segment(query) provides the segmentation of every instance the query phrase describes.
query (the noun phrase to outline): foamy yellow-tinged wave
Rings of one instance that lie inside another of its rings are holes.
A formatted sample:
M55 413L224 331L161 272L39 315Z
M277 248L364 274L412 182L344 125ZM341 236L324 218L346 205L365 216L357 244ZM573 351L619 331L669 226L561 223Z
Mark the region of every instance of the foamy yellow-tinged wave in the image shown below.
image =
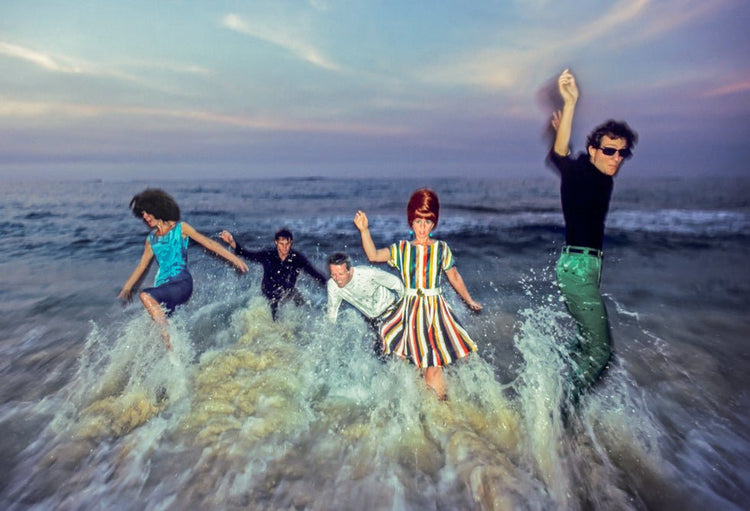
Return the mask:
M293 342L291 329L282 324L272 322L266 307L251 307L240 314L243 333L235 345L217 353L206 354L201 360L195 376L191 411L184 421L184 428L197 431L196 438L201 443L209 443L233 430L242 430L240 442L256 442L274 434L282 434L295 426L300 421L299 410L299 392L301 385L294 368L299 357L299 347Z
M164 403L157 404L143 392L137 392L104 398L94 402L82 412L77 433L80 438L118 437L126 434L147 421L164 409Z

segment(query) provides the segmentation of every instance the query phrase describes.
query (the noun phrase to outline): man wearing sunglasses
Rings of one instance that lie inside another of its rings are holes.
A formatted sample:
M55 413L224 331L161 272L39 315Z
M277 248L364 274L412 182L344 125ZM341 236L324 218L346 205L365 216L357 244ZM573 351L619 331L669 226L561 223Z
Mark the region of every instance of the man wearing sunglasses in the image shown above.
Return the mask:
M547 159L561 175L561 199L566 231L566 242L556 266L557 281L563 295L567 309L576 321L576 334L568 346L571 364L567 386L568 399L575 405L582 393L600 378L611 358L611 337L606 308L599 291L602 263L602 246L605 222L613 186L613 178L625 160L632 156L632 149L637 141L637 135L626 123L610 120L594 129L587 139L587 151L574 158L569 147L574 111L579 95L574 76L566 68L558 78L558 88L563 100L563 110L553 113L552 126L556 132L554 143Z

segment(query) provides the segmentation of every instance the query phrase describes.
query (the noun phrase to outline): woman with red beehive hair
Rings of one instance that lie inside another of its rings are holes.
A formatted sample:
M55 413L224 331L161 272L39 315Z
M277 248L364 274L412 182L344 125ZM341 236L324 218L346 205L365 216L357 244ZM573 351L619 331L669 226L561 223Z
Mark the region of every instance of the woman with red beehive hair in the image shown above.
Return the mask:
M407 220L413 232L414 240L402 240L386 248L377 249L370 234L367 215L361 210L356 213L354 222L360 233L364 251L370 262L386 262L400 272L405 288L404 298L393 312L387 316L380 330L385 355L391 353L407 360L422 370L427 385L442 400L446 398L446 386L441 368L476 351L476 345L455 317L441 293L440 284L442 272L459 295L473 312L481 310L483 306L472 299L455 265L452 253L446 242L433 239L432 232L438 223L439 213L439 202L437 194L430 189L422 188L413 193L407 205Z

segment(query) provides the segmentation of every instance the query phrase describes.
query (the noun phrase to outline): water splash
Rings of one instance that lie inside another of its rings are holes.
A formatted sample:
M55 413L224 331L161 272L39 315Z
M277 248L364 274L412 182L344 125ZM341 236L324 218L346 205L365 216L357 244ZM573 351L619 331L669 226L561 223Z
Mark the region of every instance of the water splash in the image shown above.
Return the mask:
M446 370L450 401L438 403L413 367L398 359L383 364L372 355L373 334L355 311L344 310L335 326L309 308L282 307L279 322L272 322L266 301L256 295L236 309L222 313L209 303L189 318L178 313L169 325L175 351L166 353L157 330L144 313L106 329L94 323L81 355L78 370L68 386L36 406L51 419L36 441L29 445L10 483L13 502L20 506L76 508L163 509L235 509L328 508L411 509L443 507L453 509L639 509L654 504L642 497L644 486L661 480L660 434L624 368L615 366L605 389L584 401L580 414L566 423L560 412L563 393L561 382L566 361L558 346L572 330L554 295L529 291L540 303L521 312L516 327L515 343L525 362L511 383L500 384L493 366L476 354ZM217 313L216 332L194 325ZM539 285L532 275L528 286Z

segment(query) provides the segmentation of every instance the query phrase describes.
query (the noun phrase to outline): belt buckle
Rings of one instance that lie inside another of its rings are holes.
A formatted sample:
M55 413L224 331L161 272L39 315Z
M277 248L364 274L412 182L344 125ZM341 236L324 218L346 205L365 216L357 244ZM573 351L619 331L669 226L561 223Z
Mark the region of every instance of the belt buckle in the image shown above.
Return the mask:
M417 296L420 297L420 298L425 296L422 288L418 288L417 291Z

